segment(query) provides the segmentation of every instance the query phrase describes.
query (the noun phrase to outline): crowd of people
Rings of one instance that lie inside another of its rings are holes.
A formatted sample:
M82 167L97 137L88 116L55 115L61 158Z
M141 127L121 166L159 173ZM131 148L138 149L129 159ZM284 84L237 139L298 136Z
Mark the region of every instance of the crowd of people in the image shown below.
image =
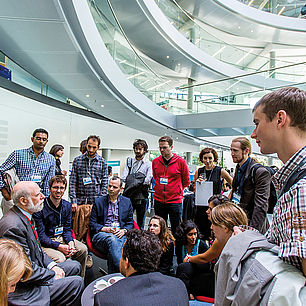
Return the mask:
M203 296L215 298L215 305L229 305L249 302L255 304L283 295L291 288L294 293L290 298L298 303L306 297L305 281L306 269L306 92L292 87L288 87L269 93L259 100L253 110L255 128L251 136L255 139L263 154L276 153L284 165L272 177L270 170L251 157L251 143L247 137L233 138L230 149L233 162L237 164L233 174L217 165L218 153L212 148L204 148L199 155L199 160L205 165L197 170L191 183L189 170L185 160L173 152L173 139L169 136L162 136L158 142L160 155L151 162L144 157L149 150L145 140L138 139L132 144L135 156L127 158L122 177L109 175L110 169L104 159L97 153L102 142L97 135L91 135L79 145L81 154L74 159L68 183L66 170L61 169L60 159L64 153L64 146L55 144L48 154L44 149L48 141L48 132L43 129L36 129L31 137L32 145L29 149L14 150L0 167L0 188L3 196L2 205L3 216L0 220L0 305L80 305L86 269L93 264L86 243L89 238L93 248L107 260L108 273L121 272L126 278L95 295L95 305L188 305L188 301ZM154 180L154 215L149 221L147 228L145 223L149 200L149 190ZM203 186L206 187L204 205L196 205ZM272 188L277 196L272 206L273 214L270 223L267 214L272 204ZM259 278L255 280L248 272L251 265L258 269ZM291 283L281 292L283 276L291 277ZM193 192L184 197L184 188L188 188ZM262 282L270 290L257 289ZM63 199L67 187L70 201ZM272 261L278 268L272 269L268 266Z

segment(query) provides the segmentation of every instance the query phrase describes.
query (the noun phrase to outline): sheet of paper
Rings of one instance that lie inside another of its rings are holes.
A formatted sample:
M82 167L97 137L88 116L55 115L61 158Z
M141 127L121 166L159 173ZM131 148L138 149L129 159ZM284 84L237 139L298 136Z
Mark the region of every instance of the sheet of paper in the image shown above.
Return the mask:
M209 181L204 181L206 182L201 181L203 182L196 182L195 202L195 205L202 206L208 206L208 200L213 194L213 182Z

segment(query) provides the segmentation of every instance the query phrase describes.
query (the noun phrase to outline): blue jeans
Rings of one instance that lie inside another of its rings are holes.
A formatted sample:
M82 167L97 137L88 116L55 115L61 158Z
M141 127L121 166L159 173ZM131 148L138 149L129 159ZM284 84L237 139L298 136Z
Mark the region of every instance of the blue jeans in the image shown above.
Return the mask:
M123 245L126 240L126 236L124 236L120 239L113 234L111 233L99 232L93 236L92 241L94 246L100 253L105 254L107 255L108 261L108 273L112 273L119 272L120 270L120 260L121 258Z
M154 200L154 208L155 214L161 217L167 222L168 216L169 215L171 226L172 233L175 234L176 229L178 225L182 222L182 213L183 207L182 203L162 203L158 201Z

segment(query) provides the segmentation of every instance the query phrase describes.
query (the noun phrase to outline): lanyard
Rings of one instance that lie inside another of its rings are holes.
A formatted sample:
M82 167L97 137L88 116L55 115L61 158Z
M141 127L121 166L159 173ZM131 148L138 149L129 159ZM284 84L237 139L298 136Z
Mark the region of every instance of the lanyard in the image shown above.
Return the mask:
M206 181L210 181L212 174L215 168L215 167L212 168L208 179L206 176L206 170L204 166L204 172L206 180Z
M39 243L39 241L37 233L34 227L33 226L33 225L28 217L25 215L25 216L29 222L32 228L34 234L36 238L38 245Z

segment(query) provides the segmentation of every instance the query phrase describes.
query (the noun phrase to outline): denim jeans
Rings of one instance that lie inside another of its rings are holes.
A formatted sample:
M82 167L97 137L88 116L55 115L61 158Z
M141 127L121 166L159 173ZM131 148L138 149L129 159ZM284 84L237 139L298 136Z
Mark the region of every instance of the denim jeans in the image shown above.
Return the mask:
M144 229L145 219L149 201L148 199L136 200L131 199L133 210L136 210L137 222L138 225L140 229Z
M120 262L122 251L123 245L126 239L126 236L124 236L120 239L113 234L111 233L100 232L96 234L95 234L92 239L93 244L96 249L103 254L107 254L108 260L108 269L109 269L108 273L112 273L119 272L120 270Z
M176 229L178 225L182 222L182 203L162 203L155 200L154 202L154 206L155 214L161 217L167 222L168 218L168 214L169 215L171 226L172 233L175 234Z

